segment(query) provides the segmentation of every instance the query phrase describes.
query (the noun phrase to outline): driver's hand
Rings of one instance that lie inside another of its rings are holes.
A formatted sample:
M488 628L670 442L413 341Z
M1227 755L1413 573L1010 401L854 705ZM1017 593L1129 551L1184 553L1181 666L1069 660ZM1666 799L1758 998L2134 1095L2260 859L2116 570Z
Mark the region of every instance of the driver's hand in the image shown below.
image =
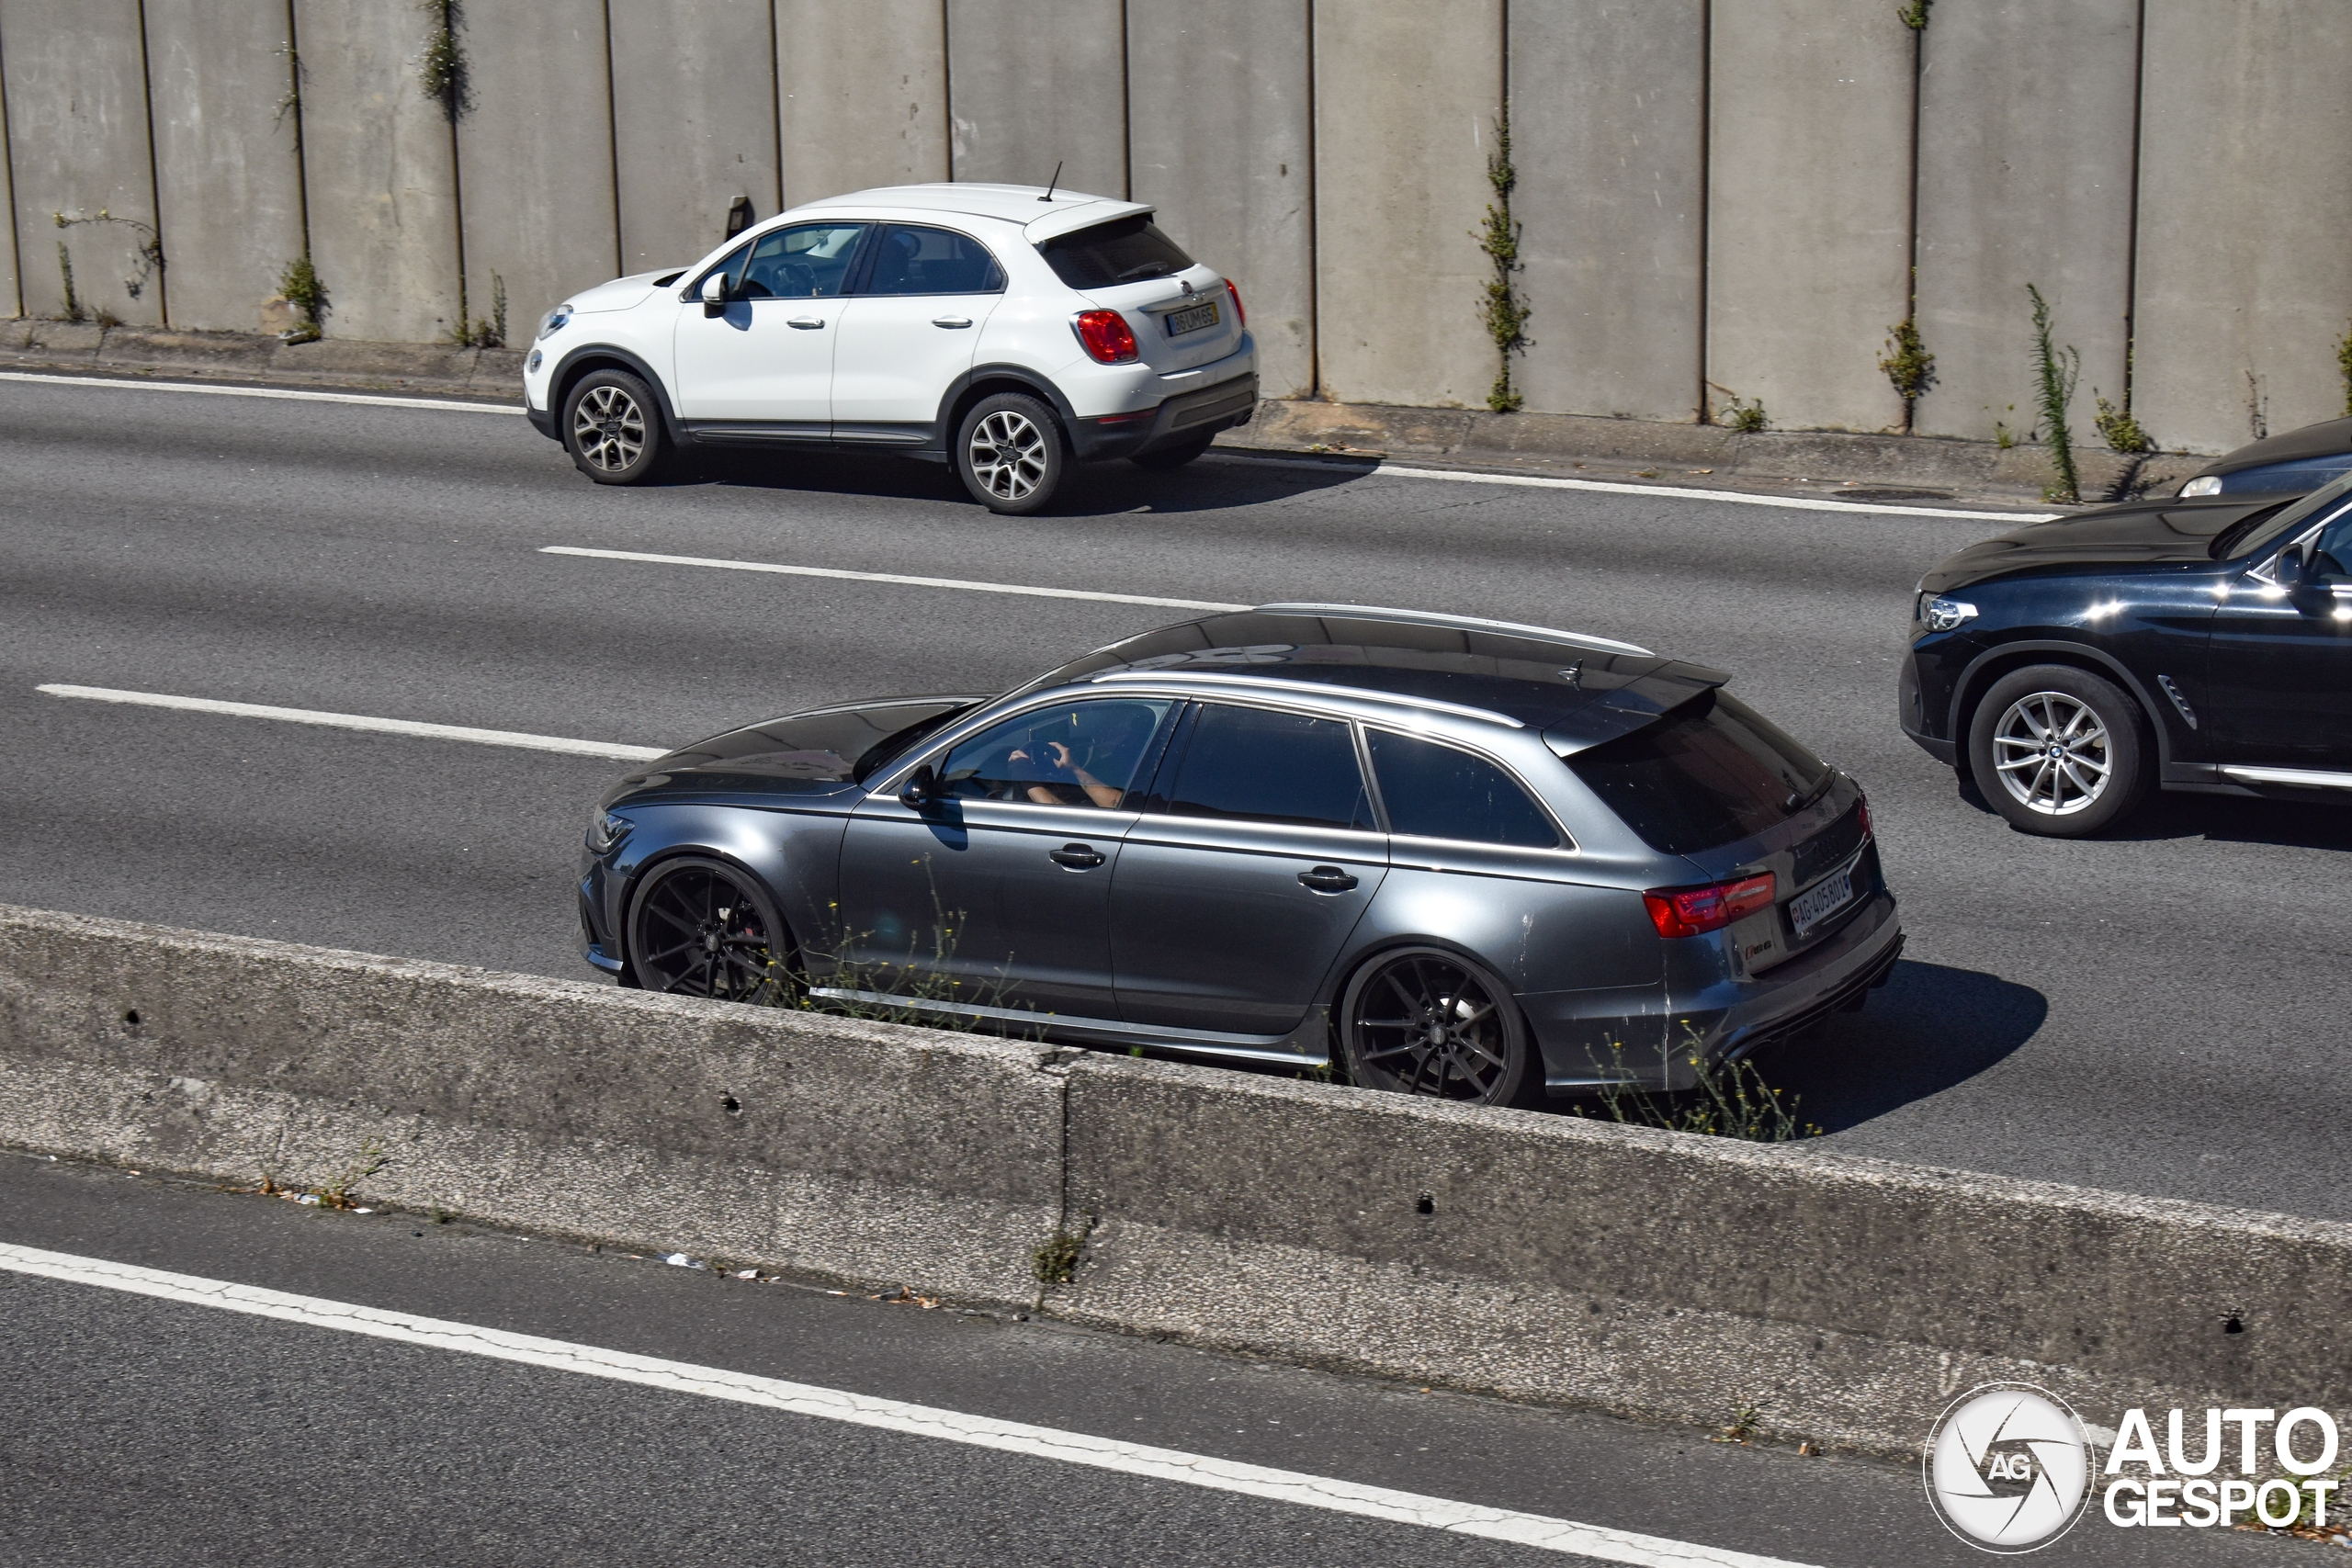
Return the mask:
M1052 765L1060 770L1071 770L1074 764L1069 748L1064 743L1057 741L1046 742L1048 750L1053 753L1049 760Z

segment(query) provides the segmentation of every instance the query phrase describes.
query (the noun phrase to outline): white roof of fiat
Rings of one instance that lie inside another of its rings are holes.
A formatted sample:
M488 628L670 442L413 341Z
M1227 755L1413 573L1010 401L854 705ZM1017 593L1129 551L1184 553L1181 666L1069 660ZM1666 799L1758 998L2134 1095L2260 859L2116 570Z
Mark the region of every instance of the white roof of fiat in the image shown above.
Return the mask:
M1046 186L955 182L871 188L830 197L792 209L786 216L798 218L833 209L883 208L950 213L984 218L1022 225L1025 237L1035 243L1080 228L1155 209L1148 205L1057 188L1047 201Z

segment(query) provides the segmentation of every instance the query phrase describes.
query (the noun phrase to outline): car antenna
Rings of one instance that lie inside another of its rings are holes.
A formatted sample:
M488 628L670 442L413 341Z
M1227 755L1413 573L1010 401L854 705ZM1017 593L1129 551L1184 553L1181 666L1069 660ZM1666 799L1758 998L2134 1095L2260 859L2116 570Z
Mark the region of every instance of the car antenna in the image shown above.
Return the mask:
M1046 193L1038 198L1041 203L1050 203L1053 197L1054 191L1058 183L1058 177L1063 166L1063 161L1057 161L1056 169Z

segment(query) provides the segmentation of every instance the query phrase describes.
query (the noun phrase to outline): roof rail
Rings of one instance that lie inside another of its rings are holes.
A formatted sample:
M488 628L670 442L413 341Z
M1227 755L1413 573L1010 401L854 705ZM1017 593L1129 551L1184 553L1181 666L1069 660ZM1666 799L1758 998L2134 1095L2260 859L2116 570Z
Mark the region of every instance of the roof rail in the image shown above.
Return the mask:
M1091 683L1204 682L1275 693L1334 696L1387 704L1479 719L1518 728L1527 728L1523 722L1498 711L1413 695L1331 683L1172 668L1154 671L1112 671L1091 677Z
M1453 627L1539 637L1584 646L1605 651L1656 658L1655 651L1631 643L1555 628L1470 616L1395 608L1336 604L1284 603L1255 606L1252 613L1351 616L1360 618L1389 620L1408 624Z

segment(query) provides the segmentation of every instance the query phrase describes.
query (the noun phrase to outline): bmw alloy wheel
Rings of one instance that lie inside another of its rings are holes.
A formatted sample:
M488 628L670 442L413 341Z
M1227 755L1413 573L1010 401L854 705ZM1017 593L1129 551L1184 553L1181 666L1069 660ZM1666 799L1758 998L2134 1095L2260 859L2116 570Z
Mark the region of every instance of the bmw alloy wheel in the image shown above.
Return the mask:
M999 409L986 415L971 431L967 452L970 469L979 485L993 498L1007 502L1025 501L1045 479L1048 461L1048 436L1018 410Z
M584 462L607 473L617 473L636 463L646 446L646 417L637 400L621 387L605 383L591 388L579 400L573 412L572 434L575 447Z
M2091 807L2108 789L2114 767L2109 730L2097 713L2078 697L2063 692L2039 691L2019 697L2004 711L1992 736L1995 771L2010 797L2033 812L2052 817L2070 817Z

